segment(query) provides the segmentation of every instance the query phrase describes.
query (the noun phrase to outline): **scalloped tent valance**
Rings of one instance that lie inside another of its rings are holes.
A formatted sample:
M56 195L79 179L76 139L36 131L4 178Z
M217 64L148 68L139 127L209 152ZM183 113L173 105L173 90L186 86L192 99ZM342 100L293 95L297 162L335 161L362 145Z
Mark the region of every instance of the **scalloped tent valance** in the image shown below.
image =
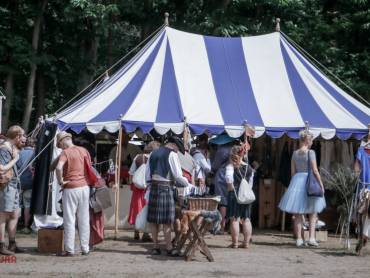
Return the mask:
M128 133L140 129L146 133L154 129L162 135L170 130L178 134L183 132L185 117L192 134L200 134L206 131L212 134L218 134L225 131L233 138L242 135L244 121L256 127L256 138L265 133L271 137L278 138L285 134L297 139L299 130L303 129L307 120L314 135L329 139L337 136L342 139L347 139L352 136L359 139L368 134L368 125L370 121L370 109L349 95L337 86L304 57L278 32L259 36L236 38L211 37L188 33L165 27L128 63L87 95L64 110L54 118L61 129L70 128L78 133L86 128L93 133L97 133L104 129L110 132L116 132L121 124Z

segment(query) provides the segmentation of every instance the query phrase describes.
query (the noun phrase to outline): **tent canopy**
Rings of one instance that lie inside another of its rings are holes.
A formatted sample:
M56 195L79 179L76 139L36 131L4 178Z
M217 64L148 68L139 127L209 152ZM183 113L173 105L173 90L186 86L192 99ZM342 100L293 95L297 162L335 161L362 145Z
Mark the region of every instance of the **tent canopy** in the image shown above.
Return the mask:
M87 95L54 117L60 128L70 128L78 133L86 128L93 133L97 133L104 129L110 132L116 132L121 124L128 133L140 129L146 133L154 128L161 135L171 130L178 134L183 132L185 117L192 134L200 134L207 131L215 135L225 131L233 138L242 135L244 121L256 128L256 138L264 133L276 138L285 134L297 139L299 130L305 127L305 122L309 122L310 130L326 139L330 139L336 135L343 140L352 136L359 139L367 134L370 121L370 109L343 91L306 59L278 32L265 35L237 38L227 38L204 36L183 32L166 26L130 61Z

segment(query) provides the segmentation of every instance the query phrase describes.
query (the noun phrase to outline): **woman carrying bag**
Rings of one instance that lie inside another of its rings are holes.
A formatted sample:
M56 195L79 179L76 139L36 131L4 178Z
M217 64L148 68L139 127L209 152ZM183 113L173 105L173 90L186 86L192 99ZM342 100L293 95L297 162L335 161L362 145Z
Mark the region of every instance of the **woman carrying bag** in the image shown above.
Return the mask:
M325 190L318 169L316 161L316 156L314 151L310 149L313 142L313 134L306 130L304 130L299 133L300 148L293 153L291 164L291 172L292 178L288 189L283 196L280 202L279 207L281 210L289 213L294 214L294 224L297 237L296 246L301 248L305 243L302 235L303 231L303 218L305 214L309 214L309 238L308 245L317 247L318 245L315 238L315 230L317 219L317 214L323 211L326 206L324 195ZM314 196L311 191L311 187L312 183L318 187L321 194Z
M248 248L252 234L252 225L250 220L251 214L251 209L253 198L245 198L244 202L241 200L242 196L240 196L240 188L244 182L251 184L253 183L253 169L246 163L242 160L246 150L241 146L236 145L232 147L230 155L230 162L226 167L225 179L226 178L228 192L226 217L230 220L232 243L231 248ZM242 232L244 237L244 241L240 246L238 245L239 231L239 224L242 223ZM250 194L254 197L253 190ZM251 188L249 188L250 192Z
M133 161L129 171L130 177L132 194L128 221L131 225L135 225L136 217L144 207L146 204L145 197L144 199L146 189L145 185L137 183L137 184L134 183L135 179L140 177L134 177L138 175L141 171L140 167L144 167L144 169L149 156L152 151L159 148L160 142L152 141L144 147L144 153L136 156ZM147 233L145 231L142 237L142 241L147 242L152 241L150 235ZM135 230L134 235L134 240L140 240L140 235L138 230ZM144 179L145 177L145 171L144 173Z

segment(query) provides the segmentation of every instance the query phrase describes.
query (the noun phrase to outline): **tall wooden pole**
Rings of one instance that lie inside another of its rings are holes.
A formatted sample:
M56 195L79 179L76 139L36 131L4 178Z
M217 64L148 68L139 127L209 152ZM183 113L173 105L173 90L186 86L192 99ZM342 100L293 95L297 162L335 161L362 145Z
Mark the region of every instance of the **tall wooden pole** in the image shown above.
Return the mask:
M276 25L275 30L276 32L280 32L280 18L276 18Z
M169 26L169 13L167 12L165 12L164 17L165 15L164 24L165 26Z
M115 238L117 239L118 234L119 218L120 197L120 176L121 168L122 138L123 137L122 126L121 120L120 119L119 124L118 143L116 157L116 182L115 203Z

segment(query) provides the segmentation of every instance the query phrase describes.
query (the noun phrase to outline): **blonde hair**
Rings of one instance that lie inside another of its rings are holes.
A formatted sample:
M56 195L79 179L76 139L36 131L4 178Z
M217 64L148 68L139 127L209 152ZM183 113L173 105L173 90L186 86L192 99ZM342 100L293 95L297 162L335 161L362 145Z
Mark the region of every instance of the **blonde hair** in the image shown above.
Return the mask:
M18 136L20 136L25 133L24 132L23 128L19 127L21 126L16 125L12 126L8 129L8 130L6 134L6 137L9 139L13 140Z
M299 133L299 141L302 143L307 142L309 140L313 140L313 135L310 131L305 129L306 130L301 130Z

